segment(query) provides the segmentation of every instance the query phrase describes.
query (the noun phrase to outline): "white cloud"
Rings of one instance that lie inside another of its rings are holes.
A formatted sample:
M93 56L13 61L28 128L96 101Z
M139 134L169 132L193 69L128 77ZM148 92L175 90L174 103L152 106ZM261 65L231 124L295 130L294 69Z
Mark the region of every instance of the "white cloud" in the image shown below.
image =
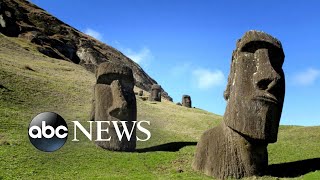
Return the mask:
M117 40L113 40L112 42L111 40L111 45L121 51L124 55L128 57L132 60L137 63L145 69L146 67L147 69L150 63L154 58L154 57L151 51L147 46L143 46L140 50L133 50L132 48L128 48L121 43Z
M182 63L184 64L177 65L173 67L170 71L170 74L174 77L178 77L185 76L185 73L186 75L189 71L190 73L190 70L192 67L191 63Z
M103 37L102 34L90 28L88 28L83 32L86 34L93 37L94 38L100 40L101 42Z
M225 81L225 77L222 71L218 70L211 71L207 69L200 68L192 71L192 73L196 81L197 87L200 89L207 89L217 86L223 85Z
M132 49L128 48L124 51L125 55L129 57L131 59L137 63L141 65L141 64L145 64L147 60L148 61L154 58L153 57L153 56L150 50L146 47L143 48L138 51L133 51Z
M311 68L308 69L295 75L293 80L296 85L300 85L304 86L311 85L316 81L316 79L320 77L320 70L315 69Z

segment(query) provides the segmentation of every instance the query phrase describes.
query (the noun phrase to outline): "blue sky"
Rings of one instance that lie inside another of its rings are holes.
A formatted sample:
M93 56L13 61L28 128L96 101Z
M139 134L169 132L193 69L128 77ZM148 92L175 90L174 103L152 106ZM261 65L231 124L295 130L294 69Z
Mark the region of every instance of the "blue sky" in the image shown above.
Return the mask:
M319 44L320 36L320 2L314 1L294 1L284 0L280 2L275 0L269 1L234 1L158 0L108 0L104 1L94 0L71 1L59 0L50 1L38 0L30 0L34 3L68 24L118 49L141 65L145 71L159 83L173 98L175 102L180 101L183 94L191 95L193 106L201 108L217 114L223 115L226 104L222 96L225 88L230 66L232 51L235 47L236 41L248 30L261 30L270 34L279 39L282 43L286 57L283 68L286 76L286 92L281 124L300 125L320 125L320 48Z

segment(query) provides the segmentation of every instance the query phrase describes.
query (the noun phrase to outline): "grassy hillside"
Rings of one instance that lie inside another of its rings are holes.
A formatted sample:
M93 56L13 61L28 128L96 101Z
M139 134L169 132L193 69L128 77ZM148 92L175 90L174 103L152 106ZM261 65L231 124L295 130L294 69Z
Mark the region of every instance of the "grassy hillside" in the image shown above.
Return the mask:
M22 179L42 179L46 178L53 179L84 179L91 178L126 179L212 179L191 169L191 164L196 143L203 131L218 124L222 120L220 116L198 109L185 108L168 101L154 103L143 100L137 96L138 112L138 120L146 120L151 122L149 129L153 136L148 142L138 142L138 152L130 153L110 152L97 147L80 134L80 142L72 142L70 135L66 144L58 151L51 153L46 153L36 150L29 142L27 131L28 126L32 118L39 113L45 111L51 111L56 112L66 119L69 127L69 132L72 132L71 121L76 120L81 121L83 125L88 119L91 106L92 87L95 79L93 74L86 71L83 67L67 62L46 57L36 52L32 45L17 38L7 38L0 34L0 178L9 179L17 178ZM281 126L277 143L269 146L269 160L274 173L269 176L262 177L261 179L274 179L286 176L302 179L320 179L320 127Z

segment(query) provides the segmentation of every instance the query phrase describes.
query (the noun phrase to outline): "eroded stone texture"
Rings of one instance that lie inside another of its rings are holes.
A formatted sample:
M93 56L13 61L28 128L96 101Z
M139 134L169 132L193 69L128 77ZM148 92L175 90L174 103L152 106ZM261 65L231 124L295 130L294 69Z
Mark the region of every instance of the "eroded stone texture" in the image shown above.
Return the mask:
M285 90L285 84L284 73L282 69L282 65L284 61L284 54L281 43L273 37L265 33L257 31L248 31L237 43L236 49L233 53L230 73L226 90L224 96L228 102L224 116L224 120L220 125L205 132L198 143L196 152L193 164L193 168L201 171L208 175L223 179L228 177L239 178L256 175L263 175L268 165L268 158L267 147L268 143L273 143L277 141L278 128L283 105Z
M188 95L183 95L182 98L182 106L184 106L190 108L192 107L191 101L191 97Z
M99 65L96 71L96 75L97 81L94 87L94 94L93 107L91 115L91 120L98 121L117 121L120 128L120 132L122 132L122 126L120 121L127 121L126 125L129 131L134 127L132 135L130 140L127 140L126 136L123 137L121 141L119 140L115 130L115 126L111 123L110 124L104 123L102 125L102 129L109 129L108 133L104 131L102 132L101 139L107 139L111 136L111 141L94 141L97 145L105 149L117 151L134 151L136 146L136 132L133 121L136 121L137 114L136 101L133 89L134 87L134 80L132 70L128 67L108 62L106 62ZM97 138L96 130L93 133L94 139L98 139Z
M149 98L150 101L157 101L161 102L161 86L157 84L154 84L153 86L152 84L151 91Z

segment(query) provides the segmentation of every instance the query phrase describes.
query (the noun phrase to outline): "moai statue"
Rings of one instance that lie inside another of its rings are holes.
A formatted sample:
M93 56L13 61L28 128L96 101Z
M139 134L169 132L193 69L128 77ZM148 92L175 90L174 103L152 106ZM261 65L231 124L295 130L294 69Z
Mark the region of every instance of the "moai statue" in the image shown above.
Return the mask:
M152 84L151 91L149 98L150 101L157 101L161 102L161 86L157 84L154 84L153 86Z
M138 93L139 96L143 96L143 90L140 90Z
M257 31L248 31L237 43L236 49L232 55L231 69L229 75L227 87L224 93L224 97L227 101L226 111L223 118L223 122L218 126L208 130L203 134L198 142L194 160L192 165L194 169L201 171L210 176L223 179L230 177L235 178L240 178L254 175L259 176L265 174L268 164L268 158L267 147L268 143L273 143L277 141L278 128L284 100L285 90L285 79L282 67L285 56L280 42L273 37L265 33Z
M96 73L96 83L94 87L94 96L91 116L91 120L96 121L117 121L120 132L123 132L123 124L119 121L127 121L125 124L130 134L132 129L131 139L128 140L125 134L120 142L116 133L116 127L112 122L108 123L101 123L102 125L101 129L108 129L108 132L104 131L101 132L101 137L98 136L96 130L93 131L93 136L97 145L105 149L116 151L134 151L136 146L136 131L134 121L136 121L137 115L136 98L133 90L134 86L134 80L132 70L128 67L108 62L100 64L97 68ZM105 139L102 141L98 141L98 139ZM105 140L111 138L110 141Z
M191 97L188 95L183 95L182 98L182 106L184 106L190 108L192 107L191 104L192 106L191 101Z

